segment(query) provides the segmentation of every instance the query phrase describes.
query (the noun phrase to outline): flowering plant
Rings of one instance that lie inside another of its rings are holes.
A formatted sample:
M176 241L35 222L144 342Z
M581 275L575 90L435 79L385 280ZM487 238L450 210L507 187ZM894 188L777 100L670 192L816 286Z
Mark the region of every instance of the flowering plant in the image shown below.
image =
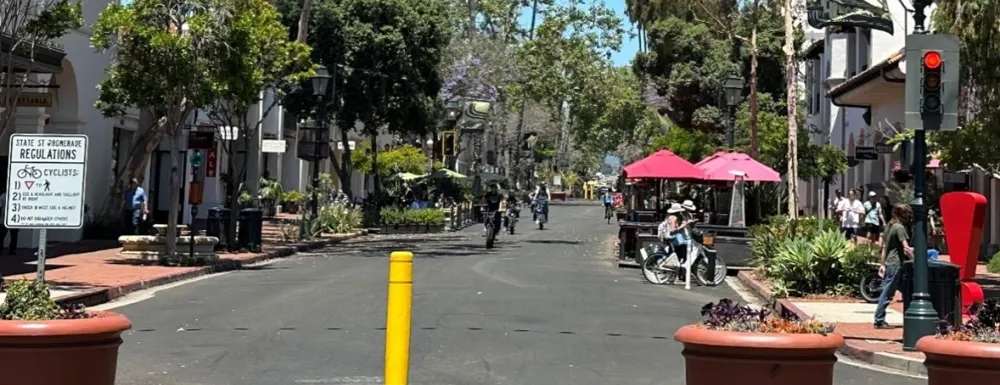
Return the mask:
M756 309L746 305L741 305L728 299L722 299L715 303L706 304L701 311L703 319L699 326L707 329L714 330L747 332L796 334L819 334L826 335L834 330L834 324L824 323L814 319L800 320L783 317L776 314L767 309Z
M938 333L938 338L956 341L963 341L993 343L1000 343L1000 301L996 298L989 298L984 303L975 305L974 309L970 309L970 314L974 314L966 324L954 325L954 326L943 320L939 322Z

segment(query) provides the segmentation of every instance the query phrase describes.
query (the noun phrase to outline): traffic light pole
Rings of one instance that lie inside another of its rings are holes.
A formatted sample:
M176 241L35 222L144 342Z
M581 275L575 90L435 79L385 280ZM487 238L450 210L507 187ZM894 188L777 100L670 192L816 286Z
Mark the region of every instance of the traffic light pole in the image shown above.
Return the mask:
M927 239L927 207L925 201L927 152L926 129L915 130L913 158L914 188L914 199L910 203L912 207L914 216L913 237L913 293L911 301L904 315L903 345L905 351L913 351L918 340L923 337L935 334L938 315L930 300L928 280ZM916 1L914 5L914 34L926 34L923 23L925 19L924 10L927 5L924 1ZM909 76L918 76L917 73Z

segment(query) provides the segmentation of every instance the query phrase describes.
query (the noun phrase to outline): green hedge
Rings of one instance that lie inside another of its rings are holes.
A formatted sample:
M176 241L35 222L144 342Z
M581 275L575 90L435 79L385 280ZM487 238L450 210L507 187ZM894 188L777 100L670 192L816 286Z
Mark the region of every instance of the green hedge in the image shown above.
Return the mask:
M381 210L381 217L383 225L408 225L412 224L423 225L443 225L445 222L445 212L439 209L432 208L424 209L392 209L386 208Z

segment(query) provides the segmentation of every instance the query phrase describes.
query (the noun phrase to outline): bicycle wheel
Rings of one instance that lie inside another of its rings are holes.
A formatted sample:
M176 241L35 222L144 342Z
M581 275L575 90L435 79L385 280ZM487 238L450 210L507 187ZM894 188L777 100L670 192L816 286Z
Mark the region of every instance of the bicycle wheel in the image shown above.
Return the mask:
M486 236L486 248L488 249L492 249L494 245L494 240L495 232L494 228L491 223L490 225L489 223L489 228L487 229Z
M16 174L18 178L23 179L28 177L28 171L23 169L19 170L18 170Z
M644 261L641 268L644 278L650 283L659 285L671 283L676 279L677 274L677 270L661 266L664 259L669 258L661 254L657 254L652 256L651 256Z
M704 257L700 258L694 272L697 280L703 286L717 286L721 284L725 281L728 271L725 261L720 257L716 256L715 272L713 272L713 279L711 282L707 279L708 265L708 260Z
M862 278L859 289L861 297L868 303L877 303L884 285L882 277L879 277L877 273L872 273Z

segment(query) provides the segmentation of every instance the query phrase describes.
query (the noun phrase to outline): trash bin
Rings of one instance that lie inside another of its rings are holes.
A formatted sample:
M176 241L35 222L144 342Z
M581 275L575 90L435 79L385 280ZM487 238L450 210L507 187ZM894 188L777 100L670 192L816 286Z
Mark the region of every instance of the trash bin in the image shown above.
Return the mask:
M950 263L936 260L928 260L928 289L932 304L941 319L945 320L951 325L959 325L962 320L960 290L959 266ZM902 293L904 310L908 309L912 298L913 288L913 261L906 261L902 267L902 272L899 288Z
M233 240L233 236L229 231L232 218L228 208L218 207L208 209L208 217L206 225L206 235L219 238L219 240L214 249L218 251L226 249L231 245L235 246Z
M263 214L262 210L255 208L246 208L240 210L239 215L237 248L241 250L245 249L254 252L259 252L261 249L262 227Z

